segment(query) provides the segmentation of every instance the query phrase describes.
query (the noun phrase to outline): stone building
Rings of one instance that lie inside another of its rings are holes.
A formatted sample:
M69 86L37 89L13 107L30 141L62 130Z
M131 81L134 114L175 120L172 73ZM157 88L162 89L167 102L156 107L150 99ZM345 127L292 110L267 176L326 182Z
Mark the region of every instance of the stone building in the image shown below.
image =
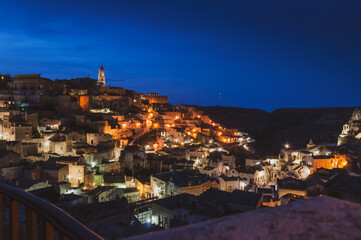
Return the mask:
M323 155L309 157L305 159L305 163L310 167L310 174L314 173L317 169L322 168L329 169L338 168L342 168L346 166L348 162L349 159L345 155L341 155L335 154L337 155L325 156L321 156Z
M170 156L173 158L179 159L183 159L190 160L190 151L189 149L181 148L173 148L172 150L171 148Z
M343 128L341 134L339 135L337 145L339 146L348 144L349 145L356 145L360 146L361 144L361 108L356 108L358 109L355 109L352 115L347 124L343 125Z
M185 170L180 172L176 172L162 173L151 176L151 187L154 197L159 197L161 198L175 195L183 193L187 193L195 195L199 195L208 189L214 187L218 188L218 184L217 184L215 179L208 177L208 176L197 171L191 171Z
M46 180L50 183L56 183L66 181L68 181L69 172L68 165L63 164L47 163L49 164L44 164L43 169L43 180L46 181Z
M113 141L113 139L111 135L110 134L92 133L87 133L87 144L93 146L97 146L99 143L104 142Z
M149 101L150 104L156 103L160 104L164 104L168 103L168 97L166 96L161 96L157 93L147 93L149 94L142 95L142 99L143 98Z
M189 194L184 193L178 195L165 198L157 200L151 203L152 215L149 217L148 222L152 222L152 224L157 225L166 229L177 227L182 225L186 225L203 221L222 216L219 212L215 210L210 206L202 201L199 197Z
M219 184L219 189L223 191L231 192L234 190L245 190L245 188L248 184L247 183L247 178L235 177L230 177L223 175L222 175L217 179L219 179L220 185Z
M12 151L9 151L4 150L0 151L0 168L7 167L15 166L19 165L21 161L21 157L20 154L16 153Z
M302 180L290 177L288 177L286 178L277 180L277 189L279 193L279 198L287 194L294 194L302 196L307 196L307 188L306 183Z
M212 207L220 212L224 215L233 214L239 212L244 212L254 210L262 207L263 197L263 193L258 193L236 190L229 192L223 191L216 189L209 189L200 195L200 199L204 202L209 203Z
M54 83L52 80L40 77L40 74L25 74L21 75L13 75L13 81L10 85L10 89L13 89L14 94L18 94L25 95L25 101L30 103L37 104L44 102L44 96L51 96L51 93L55 90ZM47 97L46 100L50 100Z
M91 203L103 202L112 201L116 199L118 197L119 199L122 195L122 190L113 186L98 186L98 187L92 190L87 193L88 198L88 202Z
M5 115L4 114L3 119L0 123L0 139L2 138L4 140L11 141L28 140L32 139L33 135L33 129L36 129L37 121L37 114L18 113L12 112L11 111L10 115Z

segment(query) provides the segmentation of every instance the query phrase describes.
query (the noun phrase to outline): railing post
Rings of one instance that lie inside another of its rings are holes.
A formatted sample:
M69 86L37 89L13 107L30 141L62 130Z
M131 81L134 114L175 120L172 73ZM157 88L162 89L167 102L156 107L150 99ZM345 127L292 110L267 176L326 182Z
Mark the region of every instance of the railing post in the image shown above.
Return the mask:
M46 223L45 221L46 233L46 240L54 240L54 226L46 220L45 219Z
M59 235L59 240L70 240L64 233L60 232Z
M14 240L19 240L19 204L17 200L10 199L10 225L11 239Z
M27 240L37 240L37 228L38 230L37 221L37 215L35 212L35 211L28 207L26 207L26 230Z
M3 195L4 194L0 193L0 239L3 239L4 238L4 234L3 230L4 226L3 211Z

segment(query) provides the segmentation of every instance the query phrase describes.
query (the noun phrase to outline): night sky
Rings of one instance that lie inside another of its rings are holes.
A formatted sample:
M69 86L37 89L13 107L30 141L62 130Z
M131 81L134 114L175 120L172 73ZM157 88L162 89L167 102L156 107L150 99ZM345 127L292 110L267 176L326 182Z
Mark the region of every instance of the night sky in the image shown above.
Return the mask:
M104 65L107 85L118 86L144 93L155 92L168 95L170 103L231 106L263 109L269 111L282 107L308 107L353 106L361 105L361 1L302 1L210 0L201 1L149 0L139 1L135 0L93 1L88 0L56 1L32 1L0 0L0 73L20 74L39 73L50 79L59 79L89 76L96 79L100 65Z

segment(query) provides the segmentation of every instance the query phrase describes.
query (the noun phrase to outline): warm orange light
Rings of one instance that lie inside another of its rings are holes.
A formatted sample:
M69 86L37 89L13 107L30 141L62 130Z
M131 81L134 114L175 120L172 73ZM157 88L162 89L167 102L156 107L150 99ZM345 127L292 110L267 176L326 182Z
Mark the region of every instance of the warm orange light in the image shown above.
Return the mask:
M176 116L175 118L176 120L179 119L179 116Z
M126 124L125 123L121 125L123 126L121 127L126 128Z
M77 100L79 105L83 111L87 111L85 110L89 109L89 96L79 96L76 98L78 98Z
M197 117L200 118L202 116L198 115Z

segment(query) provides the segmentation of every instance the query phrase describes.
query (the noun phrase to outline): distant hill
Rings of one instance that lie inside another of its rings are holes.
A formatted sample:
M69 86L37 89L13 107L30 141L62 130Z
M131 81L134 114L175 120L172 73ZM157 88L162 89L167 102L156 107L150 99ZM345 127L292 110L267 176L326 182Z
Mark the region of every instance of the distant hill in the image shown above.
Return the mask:
M219 122L228 128L236 128L241 131L248 132L256 141L254 146L257 154L262 155L271 155L278 154L280 149L285 143L289 143L292 147L299 148L305 147L311 137L316 144L327 143L337 143L337 138L342 129L342 125L347 123L355 108L351 107L319 108L281 108L269 113L258 109L249 109L241 108L213 106L215 107L197 107L198 109L203 110L205 114L209 115L214 121Z

